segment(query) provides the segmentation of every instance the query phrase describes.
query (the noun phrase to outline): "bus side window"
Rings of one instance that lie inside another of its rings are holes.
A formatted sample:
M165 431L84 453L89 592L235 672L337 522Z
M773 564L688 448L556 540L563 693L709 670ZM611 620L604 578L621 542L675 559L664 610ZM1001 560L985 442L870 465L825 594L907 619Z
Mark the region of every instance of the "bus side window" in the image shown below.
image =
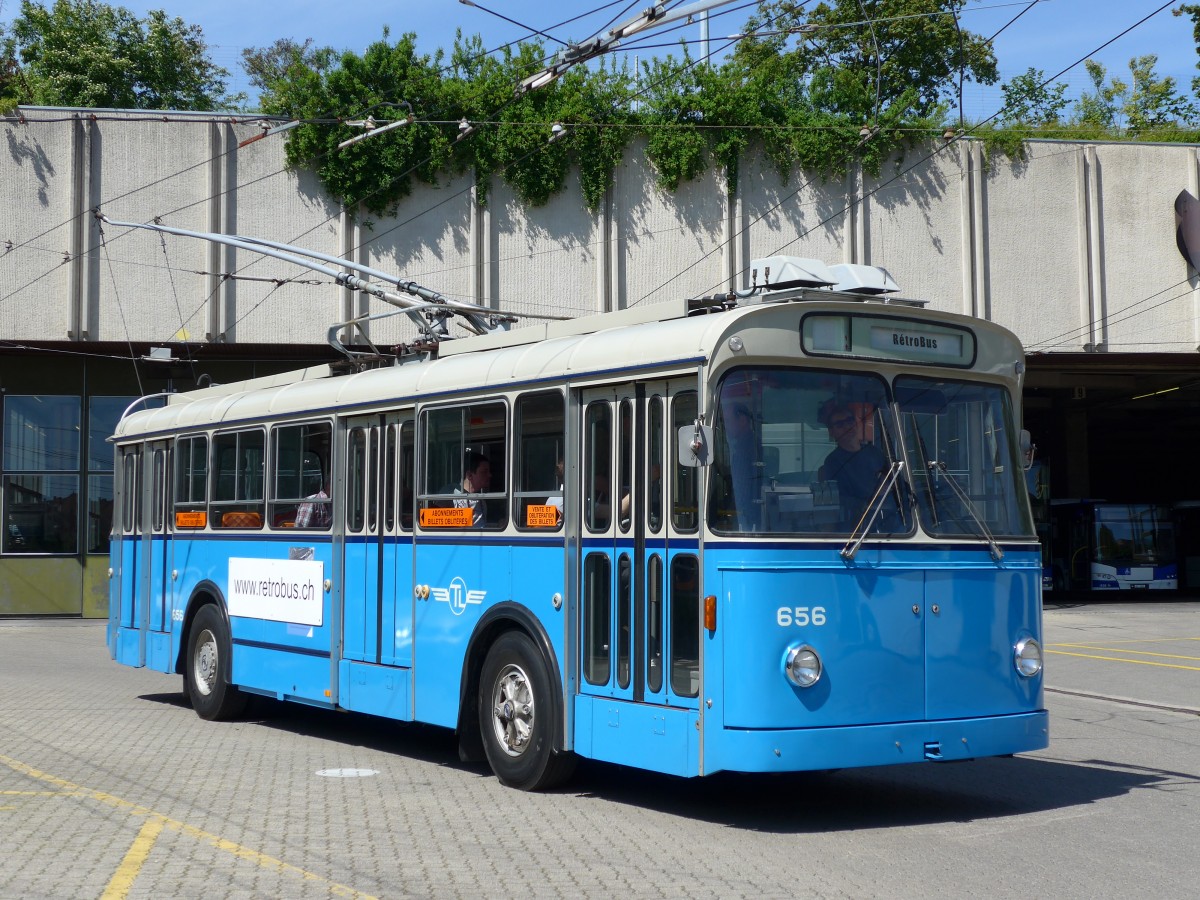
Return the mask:
M699 469L682 465L679 460L678 441L671 441L672 476L671 481L671 514L673 527L679 532L696 532L698 525ZM680 428L695 423L698 410L697 395L695 391L686 391L675 395L672 405L672 434L677 433Z
M585 445L584 456L585 478L584 492L585 504L585 523L589 531L605 531L610 527L612 514L610 449L611 443L611 412L607 402L599 401L590 404L587 409L585 421Z
M269 522L275 528L328 529L332 521L332 493L329 476L329 454L332 431L330 423L309 423L300 425L277 427L273 433L273 455L274 463Z
M400 526L402 530L411 531L413 527L415 489L416 484L414 423L409 420L402 423L400 433Z
M350 430L346 463L347 471L345 482L346 486L346 532L357 533L363 531L366 524L368 461L367 434L366 429L360 427Z
M156 533L162 533L165 527L167 463L167 456L166 451L156 448L153 452L153 471L151 491L152 495L152 530Z
M173 497L174 516L173 521L174 527L182 529L203 528L207 523L208 441L206 436L180 437L175 444L175 473Z
M698 695L699 675L699 607L700 603L699 584L699 568L697 556L689 554L679 554L672 559L670 567L671 632L670 637L671 675L671 690L678 697L694 697Z
M210 507L210 519L213 527L257 529L263 526L263 481L265 432L260 430L219 434L214 437L214 465L212 475L212 495Z
M514 427L517 451L515 462L515 482L516 525L521 529L558 530L562 525L565 493L564 474L564 431L565 417L563 396L558 390L523 395L515 406Z
M610 636L611 618L611 561L606 553L591 553L584 559L583 662L584 679L591 685L607 685L611 670Z
M656 395L648 399L648 435L647 448L648 452L647 499L648 524L650 532L656 534L660 532L662 526L663 490L663 455L665 439L663 417L663 397Z
M423 411L423 469L419 521L423 528L449 529L480 528L490 530L503 529L508 523L507 483L508 413L505 403L493 401ZM456 510L452 513L442 514L433 510Z
M123 450L122 495L121 523L122 531L126 534L133 534L139 530L140 494L139 469L140 447L130 447Z

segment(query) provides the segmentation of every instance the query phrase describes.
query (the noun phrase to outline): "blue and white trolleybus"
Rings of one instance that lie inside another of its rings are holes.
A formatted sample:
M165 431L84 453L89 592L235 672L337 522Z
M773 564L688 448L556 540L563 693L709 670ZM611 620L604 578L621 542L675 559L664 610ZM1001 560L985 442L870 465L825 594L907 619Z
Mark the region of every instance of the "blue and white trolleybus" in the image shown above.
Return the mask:
M891 297L885 271L776 257L754 263L756 288L741 295L648 307L438 343L379 366L338 374L327 367L173 395L164 407L128 413L114 435L117 471L108 642L115 661L181 675L192 706L205 719L234 717L251 694L455 729L464 758L485 758L503 783L528 790L558 783L581 756L689 777L727 771L772 772L970 759L1036 750L1049 743L1042 682L1041 563L1023 476L1018 422L1023 348L1003 327Z

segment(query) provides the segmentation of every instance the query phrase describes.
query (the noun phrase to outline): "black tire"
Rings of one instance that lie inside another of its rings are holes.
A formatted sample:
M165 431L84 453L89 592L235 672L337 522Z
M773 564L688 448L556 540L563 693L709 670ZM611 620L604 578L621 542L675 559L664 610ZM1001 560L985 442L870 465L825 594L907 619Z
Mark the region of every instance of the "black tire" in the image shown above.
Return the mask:
M555 691L540 654L532 640L523 632L509 631L500 636L489 650L481 672L479 692L479 722L484 748L490 767L503 785L527 791L543 790L562 783L573 771L576 760L573 754L555 751L553 747L555 733L560 726L555 699Z
M207 603L197 612L190 629L185 663L184 678L186 693L193 708L201 718L208 720L225 720L237 717L244 711L248 698L229 682L231 643L225 621L217 607Z

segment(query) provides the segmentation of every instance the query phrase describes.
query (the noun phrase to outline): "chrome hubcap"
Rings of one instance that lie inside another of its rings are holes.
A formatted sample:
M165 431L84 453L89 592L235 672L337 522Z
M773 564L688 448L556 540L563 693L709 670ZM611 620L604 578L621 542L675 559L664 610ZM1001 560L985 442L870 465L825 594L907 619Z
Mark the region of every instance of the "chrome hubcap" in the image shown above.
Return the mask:
M212 632L206 629L201 634L198 640L195 654L193 670L195 687L205 696L209 695L215 687L218 661L218 649L216 640Z
M493 712L492 717L494 734L497 741L509 756L518 757L528 748L534 725L534 699L527 675L519 666L509 664L503 669L494 685L492 701Z

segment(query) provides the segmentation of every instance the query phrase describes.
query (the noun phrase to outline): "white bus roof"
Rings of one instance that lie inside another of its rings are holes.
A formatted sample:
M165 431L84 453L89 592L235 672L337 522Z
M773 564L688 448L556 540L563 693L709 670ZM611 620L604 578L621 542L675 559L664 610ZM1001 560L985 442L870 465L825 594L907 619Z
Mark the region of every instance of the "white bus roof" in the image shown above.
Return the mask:
M687 302L661 304L525 328L515 331L450 341L439 345L438 359L419 359L351 374L333 375L327 365L174 395L165 407L134 412L118 423L113 439L299 415L364 410L393 401L427 400L474 391L557 385L566 380L609 380L623 370L646 372L679 370L709 363L727 335L753 326L760 317L772 318L779 309L802 307L805 313L821 310L861 312L966 326L1000 339L995 360L981 358L975 370L996 371L996 364L1014 362L1021 357L1020 345L1009 331L986 321L858 296L837 296L823 289L778 302L769 301L704 315L687 316ZM793 350L787 355L800 358L797 338Z

